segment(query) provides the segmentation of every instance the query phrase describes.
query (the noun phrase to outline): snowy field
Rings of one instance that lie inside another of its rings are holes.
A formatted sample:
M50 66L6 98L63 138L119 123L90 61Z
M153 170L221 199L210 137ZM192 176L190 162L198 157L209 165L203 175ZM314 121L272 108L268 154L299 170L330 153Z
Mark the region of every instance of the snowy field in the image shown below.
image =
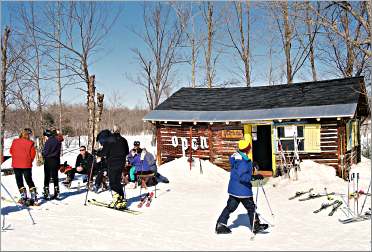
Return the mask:
M138 209L139 189L126 189L130 209L140 210L142 215L134 215L91 205L84 206L86 190L77 191L77 184L82 181L81 176L77 176L69 190L60 185L62 200L47 202L38 207L32 207L31 212L36 224L32 225L26 209L20 210L13 204L6 201L1 201L1 222L12 226L1 234L1 250L17 250L21 251L36 250L146 250L262 250L344 250L371 251L371 221L366 221L342 225L337 219L346 217L340 208L333 216L328 216L329 208L317 214L312 213L328 200L324 197L307 201L287 200L298 191L306 191L313 187L315 192L323 193L326 186L328 192L347 193L347 183L335 176L335 170L331 167L317 164L308 160L301 163L301 170L298 181L280 178L272 178L263 186L275 217L272 217L261 189L258 198L258 210L266 220L275 226L270 228L270 232L257 235L254 241L249 240L251 235L248 218L242 204L231 216L228 224L232 230L232 235L217 235L214 231L216 220L224 207L228 198L227 189L229 174L207 161L195 160L191 170L186 159L181 158L160 166L158 171L170 180L170 184L158 183L157 198L153 200L151 207ZM353 167L353 171L360 173L359 188L367 191L371 176L371 161L363 158L361 163ZM1 176L1 181L12 194L18 196L14 175ZM43 167L35 167L33 169L33 177L40 195L43 187ZM142 146L150 146L151 137L146 135L127 137L130 148L135 140L140 140ZM78 150L70 151L66 150L62 160L74 165ZM110 191L100 193L89 192L88 198L107 200L111 198ZM365 210L371 206L371 197L368 197ZM0 195L10 198L2 189ZM358 204L360 209L364 200L363 196ZM2 165L9 167L9 160ZM146 148L154 152L154 147ZM341 200L341 195L333 198ZM71 150L77 147L71 144ZM10 144L9 138L6 144ZM58 175L63 178L63 174Z

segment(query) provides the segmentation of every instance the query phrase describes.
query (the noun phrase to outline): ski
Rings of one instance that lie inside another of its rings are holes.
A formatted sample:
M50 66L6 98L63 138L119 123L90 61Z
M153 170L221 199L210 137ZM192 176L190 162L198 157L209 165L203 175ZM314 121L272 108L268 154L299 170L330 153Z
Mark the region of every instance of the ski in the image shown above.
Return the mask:
M147 200L146 207L150 207L154 194L154 192L151 192L147 198Z
M87 203L91 203L89 204L102 207L104 207L115 210L125 212L131 214L138 215L142 213L140 212L135 210L127 209L129 208L119 209L109 207L109 204L105 202L94 200L96 199L92 199L87 201L89 202Z
M322 197L326 196L335 195L335 194L333 191L332 193L322 194L317 193L319 194L310 194L307 198L299 199L299 201L304 201L313 199Z
M312 212L314 213L318 213L323 210L340 202L341 201L335 200L334 202L330 203L322 203L321 207L318 209Z
M288 199L291 200L301 196L304 194L309 193L314 189L312 188L308 189L310 190L304 192L302 191L295 192L297 193L293 196Z
M340 201L335 205L334 205L332 210L331 211L328 215L331 216L334 214L343 203Z
M148 193L147 193L142 197L141 198L141 199L138 205L138 208L140 208L144 205L148 198L150 194Z
M369 220L371 219L371 215L369 214L363 214L358 216L345 219L339 219L340 222L344 224L355 222L366 221L364 220Z

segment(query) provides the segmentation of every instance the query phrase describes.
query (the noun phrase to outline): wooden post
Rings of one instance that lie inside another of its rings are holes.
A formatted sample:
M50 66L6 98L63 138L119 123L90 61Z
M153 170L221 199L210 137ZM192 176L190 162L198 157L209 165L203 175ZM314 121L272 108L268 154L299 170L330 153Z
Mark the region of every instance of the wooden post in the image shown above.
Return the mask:
M160 129L160 125L158 128L156 125L156 134L157 142L156 140L157 150L157 161L160 166L162 164L161 151L161 144Z
M190 129L190 161L189 159L190 165L190 170L191 172L192 164L192 127L190 127L189 131Z

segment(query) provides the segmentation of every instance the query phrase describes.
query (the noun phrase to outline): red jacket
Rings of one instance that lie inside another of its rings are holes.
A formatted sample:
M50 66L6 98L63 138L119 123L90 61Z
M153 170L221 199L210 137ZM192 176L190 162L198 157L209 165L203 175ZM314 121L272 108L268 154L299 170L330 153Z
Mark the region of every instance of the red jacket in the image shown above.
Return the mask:
M34 145L34 142L30 140L19 138L13 140L10 150L10 153L12 157L12 167L15 168L32 168L32 163L35 157L36 153Z

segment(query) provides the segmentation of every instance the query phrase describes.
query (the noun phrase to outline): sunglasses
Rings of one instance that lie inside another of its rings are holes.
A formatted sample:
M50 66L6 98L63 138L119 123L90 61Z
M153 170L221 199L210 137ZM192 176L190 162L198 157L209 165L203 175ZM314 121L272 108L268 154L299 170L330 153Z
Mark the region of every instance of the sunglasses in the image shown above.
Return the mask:
M85 151L87 150L84 149L80 149L80 152Z

